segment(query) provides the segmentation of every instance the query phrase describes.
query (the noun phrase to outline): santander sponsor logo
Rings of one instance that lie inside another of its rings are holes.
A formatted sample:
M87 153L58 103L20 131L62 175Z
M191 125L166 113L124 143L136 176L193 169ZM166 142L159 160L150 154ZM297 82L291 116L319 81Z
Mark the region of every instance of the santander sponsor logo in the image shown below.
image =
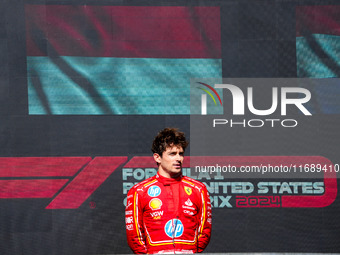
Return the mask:
M183 208L191 210L196 210L195 206L194 208L193 205L193 204L191 200L190 199L189 197L185 202L184 204L186 205L182 205L182 209Z
M190 199L189 197L188 199L185 203L185 205L189 206L193 206L193 204L191 200Z

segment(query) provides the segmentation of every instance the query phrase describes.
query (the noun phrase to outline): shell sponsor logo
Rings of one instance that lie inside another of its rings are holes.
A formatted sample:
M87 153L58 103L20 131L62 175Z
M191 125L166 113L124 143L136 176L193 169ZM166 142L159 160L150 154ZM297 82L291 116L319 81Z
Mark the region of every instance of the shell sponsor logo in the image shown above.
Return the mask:
M152 210L156 210L161 208L162 205L162 201L161 200L157 198L154 198L150 200L149 205Z

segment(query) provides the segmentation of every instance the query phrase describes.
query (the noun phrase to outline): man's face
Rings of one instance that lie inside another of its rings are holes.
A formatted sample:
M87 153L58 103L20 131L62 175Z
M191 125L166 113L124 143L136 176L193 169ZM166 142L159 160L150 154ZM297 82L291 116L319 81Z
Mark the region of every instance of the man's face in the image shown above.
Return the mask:
M182 147L181 146L177 146L173 146L167 147L165 151L161 154L163 155L161 156L155 152L154 157L155 160L158 164L159 168L159 172L162 176L170 178L171 177L176 177L181 173L183 161L184 159L184 151Z

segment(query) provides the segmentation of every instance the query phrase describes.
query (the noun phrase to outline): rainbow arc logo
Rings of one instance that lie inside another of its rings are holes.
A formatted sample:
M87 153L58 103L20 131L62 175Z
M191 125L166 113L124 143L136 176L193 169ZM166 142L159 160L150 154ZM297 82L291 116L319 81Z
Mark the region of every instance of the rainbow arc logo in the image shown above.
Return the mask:
M201 95L201 115L207 115L207 95L208 94L211 98L216 106L218 105L216 100L214 96L211 92L212 92L214 93L218 100L221 106L223 106L222 103L222 101L219 95L215 89L211 86L205 83L199 82L197 82L197 83L202 85L206 87L206 88L196 87L199 89L207 93ZM209 88L211 91L210 93L209 89L208 91ZM206 89L207 87L208 89Z

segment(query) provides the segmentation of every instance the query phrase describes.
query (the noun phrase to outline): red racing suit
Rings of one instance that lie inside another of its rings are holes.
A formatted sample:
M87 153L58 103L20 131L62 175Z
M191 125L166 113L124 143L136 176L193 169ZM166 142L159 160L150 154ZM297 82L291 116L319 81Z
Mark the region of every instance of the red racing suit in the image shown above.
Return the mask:
M210 241L211 229L211 205L208 192L204 184L188 177L182 176L175 179L163 177L158 174L132 187L128 193L125 215L127 236L128 244L134 253L191 253L202 252L206 247Z

